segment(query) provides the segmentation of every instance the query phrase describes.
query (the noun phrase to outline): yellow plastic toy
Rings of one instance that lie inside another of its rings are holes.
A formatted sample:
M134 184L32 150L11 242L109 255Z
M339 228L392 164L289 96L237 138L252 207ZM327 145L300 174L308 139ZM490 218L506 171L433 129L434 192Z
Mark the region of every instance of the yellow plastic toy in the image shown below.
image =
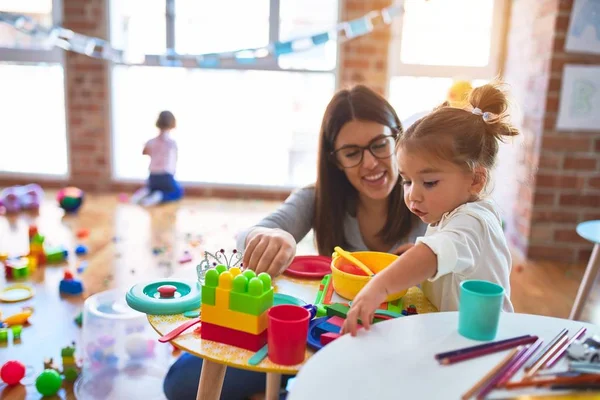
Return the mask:
M336 293L349 300L353 300L359 292L372 278L368 276L355 275L344 272L337 268L347 262L344 258L339 255L334 253L331 264L333 287ZM367 252L351 252L352 255L366 265L376 274L384 269L392 263L398 256L393 254L378 252ZM398 293L393 294L387 297L386 302L396 300L406 295L407 289Z
M4 320L2 322L8 326L8 327L16 325L24 325L28 322L28 318L32 315L33 312L33 308L27 307L22 309L24 310L23 311L19 313L11 315Z

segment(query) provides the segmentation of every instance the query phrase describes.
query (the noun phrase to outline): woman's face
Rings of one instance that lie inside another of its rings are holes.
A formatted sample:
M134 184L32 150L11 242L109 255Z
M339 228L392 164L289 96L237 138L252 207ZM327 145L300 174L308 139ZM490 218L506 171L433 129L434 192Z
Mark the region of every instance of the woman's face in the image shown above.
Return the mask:
M398 181L398 167L396 158L394 154L395 141L391 136L393 132L389 127L375 122L358 120L352 120L343 126L334 142L335 156L338 161L338 167L344 171L349 181L360 194L374 200L386 199Z

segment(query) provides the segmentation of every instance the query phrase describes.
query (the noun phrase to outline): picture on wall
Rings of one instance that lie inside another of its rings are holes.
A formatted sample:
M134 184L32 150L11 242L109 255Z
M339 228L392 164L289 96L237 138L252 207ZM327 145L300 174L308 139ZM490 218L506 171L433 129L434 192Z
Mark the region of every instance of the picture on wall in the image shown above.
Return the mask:
M580 53L600 54L600 0L575 0L573 4L570 20L569 28L566 37L565 46L565 50L569 52Z
M580 65L566 65L564 69L563 75L559 109L557 121L557 129L562 130L597 130L600 125L600 66Z

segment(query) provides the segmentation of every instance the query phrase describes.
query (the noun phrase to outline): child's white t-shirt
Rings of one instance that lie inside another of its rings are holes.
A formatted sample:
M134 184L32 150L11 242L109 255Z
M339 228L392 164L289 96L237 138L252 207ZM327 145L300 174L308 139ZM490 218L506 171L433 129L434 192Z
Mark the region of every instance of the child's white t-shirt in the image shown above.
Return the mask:
M510 298L510 284L511 256L502 227L500 216L491 202L487 200L467 203L444 215L440 221L435 226L429 225L424 236L417 239L417 243L421 242L429 247L437 256L438 267L436 275L426 281L422 285L423 292L432 303L441 311L454 311L458 310L460 292L460 283L465 280L485 280L501 285L505 290L503 310L509 312L514 311Z
M148 151L150 158L150 162L149 169L150 173L159 174L168 173L174 175L176 170L177 156L177 146L175 141L165 132L160 134L146 143L146 148Z

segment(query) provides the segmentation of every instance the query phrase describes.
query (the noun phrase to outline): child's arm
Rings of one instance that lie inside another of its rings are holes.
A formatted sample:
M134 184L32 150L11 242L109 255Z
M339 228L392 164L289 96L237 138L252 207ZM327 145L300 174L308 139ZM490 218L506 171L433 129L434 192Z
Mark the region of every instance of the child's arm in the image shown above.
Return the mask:
M353 301L342 329L342 333L350 332L353 337L356 333L359 318L365 329L369 329L375 311L388 295L402 291L418 284L434 276L437 271L437 255L426 245L420 243L407 251L381 272L375 275L359 293Z
M149 145L150 144L146 143L143 150L142 154L145 155L150 155Z

